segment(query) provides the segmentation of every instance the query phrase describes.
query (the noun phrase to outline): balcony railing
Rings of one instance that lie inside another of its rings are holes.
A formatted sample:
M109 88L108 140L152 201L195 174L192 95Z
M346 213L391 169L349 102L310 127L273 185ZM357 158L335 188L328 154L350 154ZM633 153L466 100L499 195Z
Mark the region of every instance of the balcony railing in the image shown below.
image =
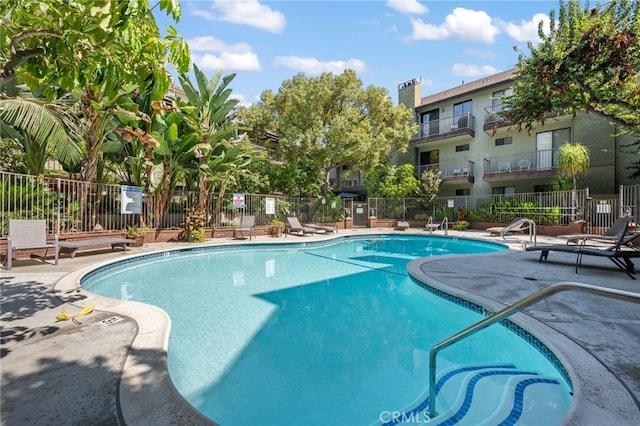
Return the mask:
M422 177L422 172L434 169L440 171L440 179L466 178L470 179L474 177L474 161L465 161L459 162L444 162L418 166L418 178Z
M499 125L506 122L505 118L501 113L503 106L498 104L497 106L493 106L484 108L483 115L485 125Z
M531 152L486 158L484 160L484 174L524 173L532 172L551 171L555 170L558 158L558 149L549 149Z
M426 123L420 123L417 134L411 140L424 139L441 139L444 137L455 136L461 134L474 134L475 128L474 124L475 118L470 112L462 114L430 121Z

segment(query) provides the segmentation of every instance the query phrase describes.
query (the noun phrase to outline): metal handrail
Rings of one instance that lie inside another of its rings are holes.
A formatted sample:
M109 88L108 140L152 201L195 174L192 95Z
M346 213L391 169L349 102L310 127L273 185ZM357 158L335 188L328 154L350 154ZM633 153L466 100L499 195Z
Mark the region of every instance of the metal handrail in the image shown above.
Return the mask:
M505 234L511 231L511 229L518 227L524 223L528 223L529 225L528 229L529 237L529 242L531 242L535 245L537 245L537 237L536 224L533 220L526 218L521 218L503 229L500 233L503 240L505 240Z
M440 225L444 224L444 226L440 226L441 228L444 227L444 232L445 236L448 236L448 218L446 215ZM432 234L433 232L433 217L429 216L427 223L425 226L429 229L429 233Z
M609 297L632 301L640 304L640 294L631 292L586 284L574 282L559 282L532 294L486 318L442 341L432 347L429 356L429 417L433 419L437 415L436 410L436 389L435 385L436 379L436 358L439 351L477 332L482 330L514 313L521 311L522 309L556 293L564 291L583 291Z

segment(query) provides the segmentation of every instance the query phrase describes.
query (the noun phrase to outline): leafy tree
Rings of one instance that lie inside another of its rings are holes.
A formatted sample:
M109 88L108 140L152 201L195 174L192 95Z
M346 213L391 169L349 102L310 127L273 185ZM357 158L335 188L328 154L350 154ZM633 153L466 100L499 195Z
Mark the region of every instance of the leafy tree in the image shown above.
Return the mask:
M27 170L24 151L22 144L17 139L8 137L6 131L0 127L0 132L3 132L3 137L0 141L0 167L6 171L15 173L26 174Z
M80 104L83 138L86 148L81 177L87 181L95 178L103 145L110 131L114 130L113 116L123 111L122 104L133 105L123 97L123 92L148 91L152 99L162 99L169 86L169 76L164 66L168 59L181 72L186 72L190 64L188 47L172 27L168 27L166 37L162 39L147 0L126 0L94 2L71 2L56 0L27 1L8 0L0 3L0 86L9 93L16 82L24 82L32 89L42 89L46 100L55 99L60 91L72 94ZM181 12L179 2L170 0L160 0L160 8L177 20Z
M421 176L422 197L428 206L432 206L437 197L439 192L440 186L442 182L441 176L439 171L435 169L424 170Z
M318 77L309 77L299 74L284 82L276 95L270 89L262 93L260 102L241 112L242 119L251 129L251 134L255 140L270 132L278 136L276 158L295 164L296 159L306 158L312 161L317 172L321 177L322 193L330 192L329 171L347 164L352 169L367 173L387 162L392 150L405 151L407 143L416 128L410 124L412 112L403 106L395 106L385 89L372 86L364 88L353 70L348 70L336 77L331 73L324 73Z
M550 113L559 112L575 114L580 111L593 112L606 117L622 129L621 133L640 135L640 44L637 39L640 32L640 3L636 0L612 0L599 7L582 9L579 0L560 1L560 8L556 18L556 10L551 11L550 31L545 35L540 22L539 35L542 41L537 47L529 43L530 56L520 55L517 68L518 76L513 87L513 94L504 100L505 110L500 114L520 128L531 130L535 122L543 124ZM634 165L635 171L632 177L640 176L640 158Z
M401 166L390 166L380 167L375 171L367 175L365 179L368 194L373 197L386 198L400 198L415 197L420 194L420 182L415 176L413 164L405 164Z
M318 197L322 192L321 187L324 180L316 165L312 159L304 156L283 164L272 163L269 169L268 177L271 184L272 192L279 192L293 196L308 197Z

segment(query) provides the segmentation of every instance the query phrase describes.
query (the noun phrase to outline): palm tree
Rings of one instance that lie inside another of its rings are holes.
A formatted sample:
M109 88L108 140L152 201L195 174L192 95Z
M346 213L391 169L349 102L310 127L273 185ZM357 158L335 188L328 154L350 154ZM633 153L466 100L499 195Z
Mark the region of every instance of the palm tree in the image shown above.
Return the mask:
M557 167L558 173L560 176L572 179L572 207L575 211L577 200L576 189L577 191L577 177L585 173L590 168L590 160L589 151L587 147L578 142L571 143L567 142L560 147ZM576 216L574 212L572 216Z
M0 94L0 129L2 134L19 141L23 147L28 174L43 175L46 162L52 155L62 164L79 164L83 156L78 129L73 118L68 112L67 106L62 102L46 102L32 96L30 92L24 91L17 97L8 97Z

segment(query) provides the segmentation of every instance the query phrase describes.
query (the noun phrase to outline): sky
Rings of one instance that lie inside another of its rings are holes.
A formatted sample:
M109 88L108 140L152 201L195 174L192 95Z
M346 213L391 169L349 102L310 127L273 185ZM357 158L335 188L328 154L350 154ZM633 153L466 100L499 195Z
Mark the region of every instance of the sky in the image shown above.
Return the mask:
M356 0L317 1L313 0L181 0L182 16L177 24L157 9L154 14L162 32L167 24L173 25L190 46L193 62L211 78L219 69L224 74L237 74L230 85L236 98L246 105L258 102L261 93L266 90L278 91L283 82L301 73L313 78L326 71L338 75L346 69L354 69L365 87L372 85L385 88L397 105L399 83L420 77L423 97L512 68L517 65L518 53L513 47L528 55L527 42L538 43L538 23L543 20L547 29L549 11L559 9L559 0L549 1L488 0L480 1Z

